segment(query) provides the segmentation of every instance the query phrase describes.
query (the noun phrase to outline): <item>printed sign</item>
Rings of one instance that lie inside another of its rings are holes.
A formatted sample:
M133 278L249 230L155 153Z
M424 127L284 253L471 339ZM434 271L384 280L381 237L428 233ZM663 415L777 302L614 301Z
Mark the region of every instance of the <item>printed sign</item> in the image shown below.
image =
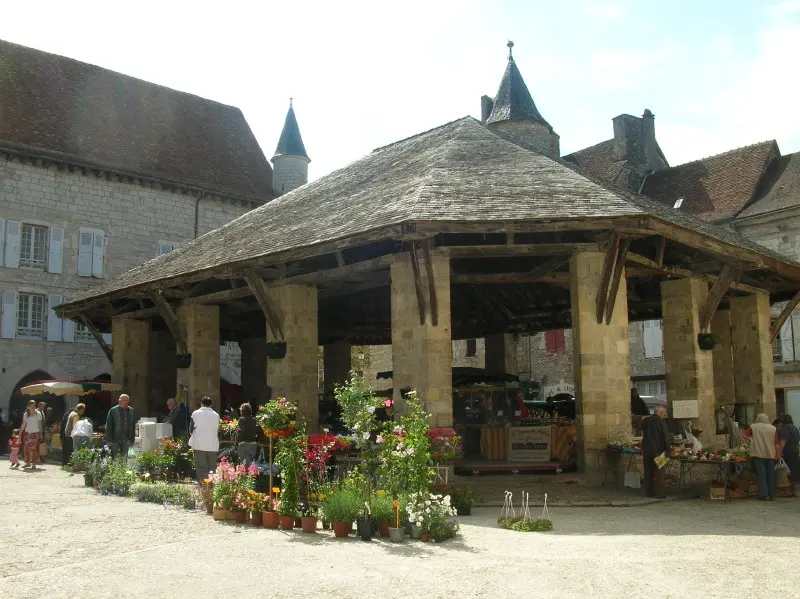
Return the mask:
M543 427L512 427L508 429L509 433L509 442L508 461L550 461L551 427L545 426Z
M566 393L575 396L575 389L573 384L563 380L556 384L544 386L543 391L543 395L545 399L560 394Z
M698 418L699 413L697 400L683 400L679 401L674 401L671 403L672 411L672 418L677 419L693 419Z

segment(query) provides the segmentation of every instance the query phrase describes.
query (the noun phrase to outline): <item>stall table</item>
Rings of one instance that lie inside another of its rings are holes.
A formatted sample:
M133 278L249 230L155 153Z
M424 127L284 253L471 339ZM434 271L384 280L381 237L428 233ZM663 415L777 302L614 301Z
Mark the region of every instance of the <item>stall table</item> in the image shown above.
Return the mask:
M672 458L675 461L679 463L678 495L681 499L685 494L685 490L688 483L691 482L691 471L698 465L704 465L711 466L717 469L717 474L721 481L724 491L724 501L726 504L729 500L729 477L731 465L735 463L730 460L708 460L694 459Z

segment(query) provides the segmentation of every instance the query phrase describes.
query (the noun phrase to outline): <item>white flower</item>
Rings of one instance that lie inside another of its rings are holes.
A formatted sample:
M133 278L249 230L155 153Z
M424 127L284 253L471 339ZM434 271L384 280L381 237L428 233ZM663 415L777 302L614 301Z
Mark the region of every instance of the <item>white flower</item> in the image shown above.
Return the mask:
M323 432L326 434L328 434L330 431L330 429L328 428L323 428Z
M360 428L360 424L359 423L355 423L353 426L353 430L356 431Z
M374 406L371 406L367 407L367 412L371 414L374 414L375 410L375 408Z
M414 454L414 450L413 448L409 448L405 450L405 453L410 456Z
M370 436L370 433L367 431L366 431L362 434L364 440L369 440Z
M376 438L376 443L379 444L383 443L384 440L382 436L379 433Z

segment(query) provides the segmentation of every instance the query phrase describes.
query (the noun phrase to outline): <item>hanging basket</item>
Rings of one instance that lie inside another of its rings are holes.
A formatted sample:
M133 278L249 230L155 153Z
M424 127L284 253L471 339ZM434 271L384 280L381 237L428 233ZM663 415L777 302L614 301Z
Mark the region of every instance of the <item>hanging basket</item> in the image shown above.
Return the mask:
M268 342L266 345L266 354L268 359L281 359L285 358L287 351L287 345L286 341L280 341L276 342Z
M716 341L715 337L709 333L698 333L698 345L701 350L711 350L715 347Z
M191 353L176 355L175 358L176 367L179 369L188 369L190 366L192 361L192 357Z

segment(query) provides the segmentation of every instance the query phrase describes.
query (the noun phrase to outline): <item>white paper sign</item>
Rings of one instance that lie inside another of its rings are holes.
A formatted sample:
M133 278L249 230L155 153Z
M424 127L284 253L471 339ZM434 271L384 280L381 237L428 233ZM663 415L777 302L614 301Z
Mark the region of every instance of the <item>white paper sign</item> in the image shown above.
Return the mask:
M512 427L508 429L509 433L509 446L508 459L511 461L549 461L551 452L551 429L548 425L543 427Z
M672 418L677 419L694 419L699 417L699 411L698 400L683 400L679 401L674 401L671 403L672 409Z

